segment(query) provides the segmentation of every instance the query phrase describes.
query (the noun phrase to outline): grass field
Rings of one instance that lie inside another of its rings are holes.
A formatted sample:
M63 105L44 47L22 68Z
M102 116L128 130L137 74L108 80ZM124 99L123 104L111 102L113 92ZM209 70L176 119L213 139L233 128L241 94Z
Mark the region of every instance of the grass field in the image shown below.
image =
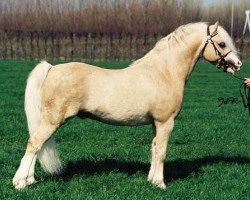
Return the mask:
M12 178L24 153L28 137L26 121L23 106L23 97L27 76L36 63L24 61L0 61L0 157L0 199L137 199L216 199L220 200L237 199L250 199L250 119L247 112L242 105L239 93L240 81L227 74L220 71L208 63L200 62L194 71L186 87L182 111L177 120L168 147L168 153L165 165L165 181L168 187L165 191L157 188L147 182L147 174L149 169L150 151L150 145L152 137L150 126L132 127L119 127L103 124L95 121L75 119L71 120L55 134L60 156L64 166L64 171L60 176L52 177L44 173L38 163L36 170L36 178L38 183L21 191L16 191L12 185ZM100 63L91 64L112 68L125 68L129 63ZM240 104L231 103L220 105L219 97L226 98L239 98ZM250 65L248 62L238 75L250 77Z

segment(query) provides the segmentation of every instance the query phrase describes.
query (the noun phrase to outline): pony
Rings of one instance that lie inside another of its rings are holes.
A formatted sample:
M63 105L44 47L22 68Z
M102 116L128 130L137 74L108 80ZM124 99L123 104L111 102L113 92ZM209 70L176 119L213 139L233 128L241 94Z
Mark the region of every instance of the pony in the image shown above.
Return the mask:
M36 160L39 160L44 170L49 173L59 173L62 167L52 135L59 127L72 117L77 116L83 119L89 118L115 125L126 125L130 126L152 124L153 136L151 149L152 155L150 169L148 175L148 181L162 189L166 188L164 181L163 171L168 141L174 126L174 121L181 109L184 87L197 61L202 58L227 72L232 73L239 71L242 64L238 57L236 49L228 33L217 22L213 25L203 22L182 25L167 36L159 40L153 49L140 59L134 62L126 68L118 70L105 69L82 63L74 62L52 66L44 60L33 69L28 78L25 94L25 109L30 137L27 143L27 148L13 179L13 184L16 189L21 189L36 182L34 176Z

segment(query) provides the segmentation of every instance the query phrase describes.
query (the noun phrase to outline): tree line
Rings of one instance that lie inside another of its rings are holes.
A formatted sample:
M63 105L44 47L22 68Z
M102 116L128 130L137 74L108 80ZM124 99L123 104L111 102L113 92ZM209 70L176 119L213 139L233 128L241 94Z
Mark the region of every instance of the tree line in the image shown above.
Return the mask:
M231 17L232 1L225 0L220 3L215 3L208 5L204 5L202 0L52 0L0 0L0 48L1 58L16 58L23 57L32 58L41 57L45 55L60 58L64 57L73 58L79 47L75 45L84 44L82 51L83 55L88 51L98 49L98 45L105 49L107 44L109 48L119 47L119 44L125 43L121 40L125 40L130 44L126 44L126 48L135 48L130 50L131 59L138 57L134 51L140 51L140 49L132 47L136 41L141 48L141 52L144 52L151 48L157 38L167 35L180 25L192 22L203 21L214 23L216 20L230 32L231 24ZM236 42L241 38L245 19L245 10L250 8L250 0L238 0L234 5L234 24L233 35ZM111 53L114 51L106 49L103 56L106 60L110 58L107 52ZM61 49L66 46L70 55L64 56ZM118 59L123 56L117 55ZM123 59L128 59L125 55ZM36 53L33 51L37 49Z
M52 0L2 0L0 3L0 29L4 30L9 29L13 30L32 31L72 32L110 33L117 33L164 34L171 32L177 27L186 23L198 21L207 21L213 23L218 20L228 30L230 30L231 20L231 5L232 1L226 0L219 3L215 3L208 6L203 5L202 0ZM250 8L250 0L238 0L234 7L234 35L237 37L241 35L244 23L245 15L244 11Z

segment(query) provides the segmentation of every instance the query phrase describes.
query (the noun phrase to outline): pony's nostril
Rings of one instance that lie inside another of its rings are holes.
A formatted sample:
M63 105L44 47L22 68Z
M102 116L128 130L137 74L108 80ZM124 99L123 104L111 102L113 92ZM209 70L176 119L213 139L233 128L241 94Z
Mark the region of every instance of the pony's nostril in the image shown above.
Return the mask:
M238 68L239 67L243 66L242 65L242 64L239 60L237 63Z

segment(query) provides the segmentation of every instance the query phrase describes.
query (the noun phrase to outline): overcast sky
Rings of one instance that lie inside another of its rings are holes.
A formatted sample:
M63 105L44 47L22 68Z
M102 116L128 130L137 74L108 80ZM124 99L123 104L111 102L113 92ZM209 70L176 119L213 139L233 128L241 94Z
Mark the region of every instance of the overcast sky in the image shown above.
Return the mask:
M221 0L203 0L204 4L205 5L209 5L217 3L223 1Z

